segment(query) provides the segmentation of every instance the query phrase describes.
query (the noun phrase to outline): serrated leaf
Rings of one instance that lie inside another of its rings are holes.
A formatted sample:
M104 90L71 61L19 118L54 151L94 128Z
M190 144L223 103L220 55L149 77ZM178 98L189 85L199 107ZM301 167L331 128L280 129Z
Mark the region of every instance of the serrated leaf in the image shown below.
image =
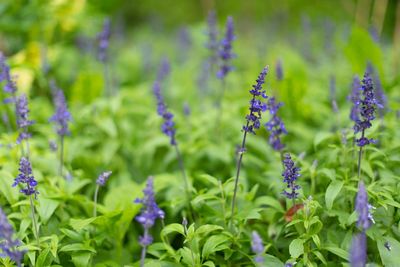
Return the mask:
M222 244L226 242L230 239L228 236L224 235L214 235L207 239L203 247L202 252L202 258L207 259L209 255L210 255L215 252L223 249L222 247L218 247Z
M41 219L41 220L45 225L47 222L53 214L54 212L57 208L60 203L60 202L55 200L43 198L40 198L39 205L37 206L37 210Z
M185 236L184 229L183 225L176 223L172 223L174 224L170 224L164 227L161 232L161 236L162 238L165 237L171 233L178 233Z
M92 222L97 219L93 217L94 218L84 219L70 219L69 225L76 231L80 231L81 230L92 223Z
M93 248L87 245L80 243L75 243L73 244L69 244L62 247L59 251L62 252L81 251L90 251L94 253L96 252Z
M219 230L223 230L224 228L220 226L216 225L207 224L200 226L195 232L196 235L200 235L206 233L206 234L211 232L214 231Z

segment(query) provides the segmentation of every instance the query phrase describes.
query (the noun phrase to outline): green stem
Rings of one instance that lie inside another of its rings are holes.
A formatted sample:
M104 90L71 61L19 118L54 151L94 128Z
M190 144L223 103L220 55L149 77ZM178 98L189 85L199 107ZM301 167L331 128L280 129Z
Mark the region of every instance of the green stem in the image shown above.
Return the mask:
M34 207L33 198L31 194L29 197L30 201L31 211L32 220L34 228L36 240L37 242L37 244L40 250L40 246L39 235L37 223L35 218L35 214Z
M184 183L185 191L186 191L187 203L189 210L189 218L190 218L192 222L194 222L193 209L191 203L191 194L189 188L189 184L187 176L185 170L184 165L183 158L181 154L177 144L174 145L179 165L182 175Z
M95 190L94 197L94 206L93 213L93 217L96 217L97 215L97 206L98 194L100 186L98 185L97 185Z
M63 167L64 155L64 138L62 134L60 137L60 150L59 161L60 159L59 164L59 171L58 169L59 176L62 176Z
M361 165L362 149L364 147L360 146L358 161L358 179L360 179L361 169ZM362 133L361 139L364 138L365 130L363 130Z
M241 147L239 153L239 157L237 163L237 168L235 180L234 190L234 194L233 194L231 210L230 226L233 227L233 222L235 207L236 197L238 184L240 173L241 165L244 152L245 148L245 144L247 135L247 131L245 130L244 133L244 134ZM247 129L249 125L249 121L247 121L246 128L244 128Z

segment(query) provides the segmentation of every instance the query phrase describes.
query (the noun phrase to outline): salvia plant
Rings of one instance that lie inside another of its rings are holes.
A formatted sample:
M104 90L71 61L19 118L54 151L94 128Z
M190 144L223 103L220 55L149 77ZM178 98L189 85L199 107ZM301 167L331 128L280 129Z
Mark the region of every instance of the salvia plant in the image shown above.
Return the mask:
M396 1L371 1L357 2L356 16L351 16L346 0L309 6L301 1L278 1L268 7L263 1L248 1L245 8L236 0L226 6L221 3L186 1L174 11L161 1L144 1L139 5L120 5L122 1L95 1L49 1L25 5L22 1L4 0L0 7L0 65L0 216L0 266L72 267L103 266L225 267L242 266L273 267L400 266L400 248L398 179L400 142L399 115L400 106L398 61L390 33L397 30L394 18L399 5ZM379 44L373 42L366 27L358 23L373 20L381 36ZM259 62L274 62L274 79L267 79L268 67L258 70ZM224 17L229 16L223 29L218 27L217 13ZM119 81L111 86L111 69ZM340 20L325 15L332 9ZM363 78L358 72L369 62ZM220 131L214 136L215 118ZM342 84L352 84L348 93ZM205 15L209 15L203 22L195 21ZM259 72L256 82L247 86ZM236 16L235 26L229 13ZM52 81L64 86L60 90Z
M62 176L63 163L64 155L64 137L70 134L69 125L68 125L72 118L71 114L68 109L65 97L63 91L56 86L54 81L52 80L51 85L53 97L53 102L55 107L55 111L54 116L50 117L49 121L54 123L55 125L56 132L59 137L59 145L60 149L59 156L59 175Z

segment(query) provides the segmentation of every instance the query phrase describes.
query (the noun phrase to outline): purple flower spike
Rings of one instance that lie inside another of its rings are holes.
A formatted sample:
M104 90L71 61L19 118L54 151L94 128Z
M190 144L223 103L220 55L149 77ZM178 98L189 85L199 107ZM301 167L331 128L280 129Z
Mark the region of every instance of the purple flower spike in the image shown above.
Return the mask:
M28 105L28 100L25 94L22 94L21 96L17 98L16 109L17 121L17 125L20 130L20 133L17 140L17 144L21 143L23 139L28 139L32 136L31 135L28 131L28 126L32 125L35 122L28 119L29 112Z
M11 76L10 72L10 68L9 65L7 65L5 56L0 52L0 83L5 82L3 89L5 93L11 94L13 95L15 94L17 90L15 82ZM12 102L12 100L8 99L3 100L7 103Z
M353 237L352 243L350 251L350 263L351 267L365 267L367 262L367 240L365 232L361 232Z
M264 261L262 254L263 254L264 248L261 237L259 235L256 231L253 231L252 234L252 240L251 244L252 252L256 254L255 261L257 263L263 263Z
M209 62L211 66L217 63L218 57L218 49L219 45L217 40L218 32L216 24L216 12L212 9L208 14L207 21L208 25L208 29L207 33L208 37L208 41L206 45L210 53Z
M170 63L168 59L169 58L163 58L157 74L157 79L160 83L164 81L166 77L170 74L171 70Z
M5 214L1 208L0 209L0 257L9 257L12 261L16 262L18 266L21 266L21 262L24 254L24 252L20 251L17 250L17 247L21 245L20 241L16 239L13 239L14 232L12 227L9 222Z
M376 106L380 106L375 98L374 91L373 83L369 73L366 72L362 81L362 86L361 88L362 92L362 96L358 102L357 105L360 111L360 115L361 115L360 119L356 121L354 128L354 134L362 132L362 137L356 140L358 146L362 147L371 143L375 143L375 140L366 138L364 135L365 130L372 126L371 121L375 119L375 114Z
M96 185L97 184L100 186L105 186L106 183L110 176L111 176L112 172L113 171L108 171L101 173L96 181Z
M220 69L217 73L217 77L220 79L224 79L229 72L233 70L233 68L230 63L231 59L235 57L235 55L232 51L232 43L236 38L234 34L234 28L233 19L230 15L227 20L225 37L224 38L221 42L221 48L219 52L219 55L222 62Z
M145 234L139 238L139 242L143 247L150 245L152 242L152 238L148 231L154 224L157 218L164 219L165 213L160 209L155 201L155 196L153 186L153 177L149 177L145 188L143 191L144 195L142 199L136 199L134 203L139 203L143 204L141 212L135 219L143 226L145 230Z
M283 162L285 169L282 174L284 178L283 182L284 181L287 185L287 189L288 187L291 191L292 192L283 191L283 193L288 199L292 199L297 198L298 194L297 189L298 191L301 187L299 185L295 185L297 180L300 175L299 170L300 172L300 168L296 167L289 153L287 153L284 158Z
M280 136L283 134L287 134L287 132L284 124L280 117L277 115L278 109L284 104L280 103L276 103L275 99L276 98L273 97L269 98L267 104L267 108L272 116L270 120L265 124L266 129L270 132L269 141L269 143L273 149L277 151L281 151L284 147L284 146L281 142Z
M11 185L14 187L20 184L25 187L23 187L20 191L22 193L26 195L27 196L31 195L35 195L35 199L37 195L39 192L34 188L37 186L37 182L34 177L32 173L32 169L31 164L27 158L23 157L20 159L19 168L19 173L17 177L15 179L13 184Z
M371 211L374 207L368 203L368 197L366 189L364 183L360 180L358 187L358 191L355 202L355 210L357 211L358 215L357 226L361 228L364 231L368 229L371 225L371 224L375 222L372 216Z
M51 85L53 93L53 100L56 110L55 114L48 120L57 124L57 130L56 130L58 135L61 136L69 135L70 133L68 126L68 122L72 121L72 117L69 111L68 110L64 94L62 90L56 87L54 80L53 82L52 80Z
M253 85L253 89L249 91L253 97L250 101L250 108L249 106L250 113L246 117L247 122L243 129L245 132L249 132L255 134L255 130L260 128L260 124L261 114L267 110L267 105L259 99L260 97L266 99L267 97L265 90L262 90L262 86L265 81L265 77L268 71L268 66L266 66L259 75L255 85Z
M110 19L106 18L104 22L102 31L98 34L97 38L98 44L98 59L102 62L106 62L108 59L108 52L109 42L111 34L111 24Z
M168 111L161 90L161 81L157 79L154 83L153 88L153 92L156 98L157 102L157 113L164 119L164 123L162 124L161 129L163 133L170 137L170 144L172 145L176 145L175 132L176 132L175 128L175 124L173 120L173 114Z

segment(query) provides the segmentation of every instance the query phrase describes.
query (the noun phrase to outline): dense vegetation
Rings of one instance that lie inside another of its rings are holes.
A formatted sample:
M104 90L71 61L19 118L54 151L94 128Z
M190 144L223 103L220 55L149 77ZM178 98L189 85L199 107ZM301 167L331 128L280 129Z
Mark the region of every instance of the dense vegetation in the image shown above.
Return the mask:
M281 4L287 9L271 9L262 16L262 1L251 7L257 12L253 21L243 15L229 14L229 5L221 4L222 13L205 10L206 16L194 12L187 25L178 20L176 10L162 17L150 16L153 4L158 16L165 4L149 2L138 6L137 10L120 0L112 4L77 1L6 1L0 5L0 74L2 122L0 128L0 265L12 266L297 266L399 266L400 258L400 182L400 91L399 58L391 34L393 24L386 22L382 32L350 22L351 16L335 11L327 18L325 12L336 5L308 7L310 14L296 10L296 4ZM195 1L182 1L182 11L193 7ZM240 1L233 1L232 10L237 10ZM129 23L131 11L136 25ZM394 20L388 11L387 21Z

